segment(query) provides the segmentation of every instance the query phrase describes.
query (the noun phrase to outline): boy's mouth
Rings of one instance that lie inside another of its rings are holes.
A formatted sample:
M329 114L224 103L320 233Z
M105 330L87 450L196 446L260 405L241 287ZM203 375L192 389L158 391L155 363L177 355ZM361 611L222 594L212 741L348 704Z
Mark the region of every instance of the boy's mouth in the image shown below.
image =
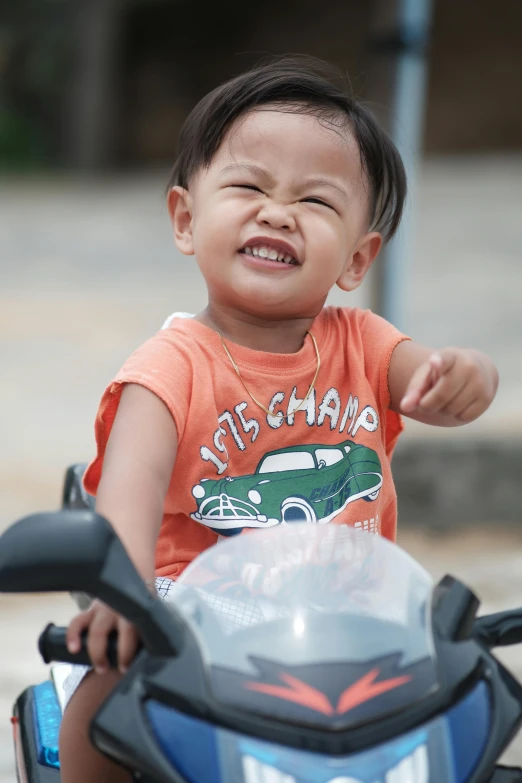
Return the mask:
M271 261L278 262L282 264L298 266L300 263L290 251L290 248L279 243L275 243L259 240L253 240L238 251L242 254L252 256Z

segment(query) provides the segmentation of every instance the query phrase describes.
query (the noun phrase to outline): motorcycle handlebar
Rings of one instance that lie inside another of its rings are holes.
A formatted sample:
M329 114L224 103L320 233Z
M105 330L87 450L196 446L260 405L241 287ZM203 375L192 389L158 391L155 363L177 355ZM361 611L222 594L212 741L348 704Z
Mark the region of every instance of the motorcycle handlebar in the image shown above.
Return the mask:
M488 782L489 783L520 783L522 780L522 768L518 767L507 767L498 765Z
M520 643L522 642L522 609L517 611L504 612L480 617L475 620L473 634L476 640L483 643L489 648ZM38 645L40 653L45 663L56 661L75 664L92 665L87 651L87 631L81 633L81 649L76 655L69 652L66 645L66 627L58 627L51 623L44 629L39 638ZM107 654L110 667L117 668L117 632L113 631L109 634L108 641Z
M63 627L58 627L51 623L44 630L41 634L38 641L38 649L45 663L49 663L53 661L75 664L91 665L91 663L87 649L87 633L85 630L81 635L81 648L79 652L74 654L69 652L66 643L66 638L67 628ZM107 655L110 668L117 668L117 631L112 631L108 638Z
M489 648L518 644L522 643L522 609L516 609L485 615L475 619L473 632L475 637Z

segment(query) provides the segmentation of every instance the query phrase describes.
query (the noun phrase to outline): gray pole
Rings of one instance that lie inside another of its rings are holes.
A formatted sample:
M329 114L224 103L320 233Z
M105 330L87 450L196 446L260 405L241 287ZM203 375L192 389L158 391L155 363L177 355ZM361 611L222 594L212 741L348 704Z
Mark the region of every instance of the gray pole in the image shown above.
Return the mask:
M376 281L377 289L373 305L381 315L402 330L406 328L406 308L408 279L412 263L413 217L416 194L416 183L422 151L423 124L426 95L427 71L427 58L426 54L432 10L432 0L399 0L398 4L395 30L381 42L395 58L395 70L393 82L393 99L390 109L389 131L403 159L408 177L409 193L401 226L396 236L385 249L379 261L381 272Z
M67 160L73 167L90 170L100 169L113 161L113 141L117 98L116 77L118 50L118 30L122 0L76 0L70 10L73 19L71 33L74 44L74 60L70 81L67 136Z

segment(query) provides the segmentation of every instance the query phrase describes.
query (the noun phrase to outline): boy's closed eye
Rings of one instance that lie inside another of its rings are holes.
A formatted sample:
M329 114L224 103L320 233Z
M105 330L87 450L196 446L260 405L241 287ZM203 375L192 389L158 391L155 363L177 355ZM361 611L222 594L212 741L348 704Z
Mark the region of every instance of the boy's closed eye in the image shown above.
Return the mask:
M312 203L327 207L328 208L333 210L335 209L333 206L322 199L315 197L308 197L300 200L303 203ZM233 184L232 187L242 188L262 193L264 192L257 186L249 184L243 183L238 184Z
M332 205L321 199L316 197L307 197L307 198L300 200L304 203L312 203L324 206L335 211L335 209Z
M263 191L257 186L249 184L243 183L240 183L236 184L232 184L231 187L233 187L255 191L262 193Z

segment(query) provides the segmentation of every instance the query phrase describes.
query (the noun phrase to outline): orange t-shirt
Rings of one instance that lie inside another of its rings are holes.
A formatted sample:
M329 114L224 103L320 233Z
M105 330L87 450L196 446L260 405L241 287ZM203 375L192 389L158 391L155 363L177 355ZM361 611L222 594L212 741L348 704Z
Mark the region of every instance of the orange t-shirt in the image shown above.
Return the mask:
M389 410L388 370L392 352L399 342L406 338L386 321L367 310L326 307L316 318L311 328L320 352L321 366L313 392L300 410L293 413L305 396L316 370L316 354L309 336L296 354L274 354L256 351L231 343L227 344L248 389L274 415L267 415L248 395L223 348L218 333L191 318L177 318L132 354L103 395L95 425L97 455L87 470L84 481L87 491L96 495L106 446L125 382L143 385L165 402L176 425L179 442L175 466L166 498L156 557L156 574L176 578L198 554L223 536L295 522L348 524L395 540L397 505L390 465L391 454L403 426L399 415Z

